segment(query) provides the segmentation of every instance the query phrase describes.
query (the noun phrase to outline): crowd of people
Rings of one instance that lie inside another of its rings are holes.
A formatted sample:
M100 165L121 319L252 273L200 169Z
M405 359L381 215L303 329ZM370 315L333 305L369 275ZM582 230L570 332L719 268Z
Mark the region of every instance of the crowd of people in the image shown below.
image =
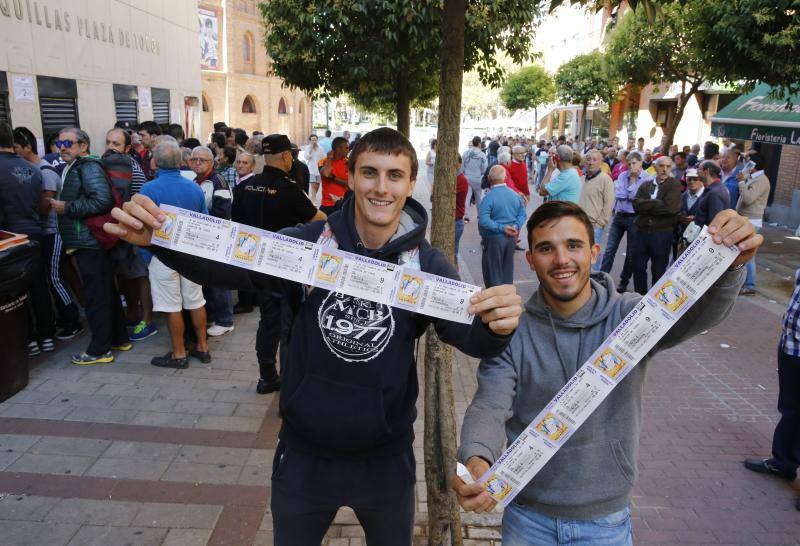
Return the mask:
M515 136L488 138L475 136L462 156L460 173L466 178L469 187L463 209L458 202L457 224L469 221L470 204L475 203L484 256L483 278L486 286L492 286L513 277L513 249L524 250L519 243L520 222L532 192L546 201L567 201L579 204L591 220L595 238L602 250L594 266L595 271L610 272L623 239L628 245L617 291L627 291L632 279L634 291L644 294L701 228L708 225L718 212L731 208L748 218L760 230L771 184L765 172L765 160L756 145L746 151L741 145L726 140L722 147L712 142L687 146L666 146L666 139L652 150L645 148L645 139L629 139L623 146L616 137L608 141L589 139L582 141L561 137L548 141ZM741 295L754 295L756 290L756 263L752 261L746 265L747 275ZM508 199L510 193L517 193L517 199ZM523 214L518 216L518 205L522 206Z

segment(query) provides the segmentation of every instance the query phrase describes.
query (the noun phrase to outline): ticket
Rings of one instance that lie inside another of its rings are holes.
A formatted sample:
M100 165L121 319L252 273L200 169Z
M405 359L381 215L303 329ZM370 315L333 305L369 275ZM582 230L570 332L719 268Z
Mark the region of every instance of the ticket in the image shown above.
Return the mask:
M470 296L481 289L477 286L337 249L331 245L326 246L164 204L161 208L167 217L161 228L154 231L151 240L152 244L176 250L296 282L325 289L443 319L470 324L474 318L468 312Z
M681 316L702 296L738 256L738 248L714 244L705 227L693 242L609 336L482 477L480 481L495 500L507 506L539 471L546 470L546 463L574 433L620 382L656 345Z

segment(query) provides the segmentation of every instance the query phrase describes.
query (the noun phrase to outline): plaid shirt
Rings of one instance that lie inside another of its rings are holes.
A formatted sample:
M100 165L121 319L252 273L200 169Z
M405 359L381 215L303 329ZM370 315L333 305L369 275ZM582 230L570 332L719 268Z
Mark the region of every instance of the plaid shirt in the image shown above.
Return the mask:
M783 331L780 344L780 347L783 352L791 356L800 357L800 269L797 269L795 277L795 286L789 306L783 320Z

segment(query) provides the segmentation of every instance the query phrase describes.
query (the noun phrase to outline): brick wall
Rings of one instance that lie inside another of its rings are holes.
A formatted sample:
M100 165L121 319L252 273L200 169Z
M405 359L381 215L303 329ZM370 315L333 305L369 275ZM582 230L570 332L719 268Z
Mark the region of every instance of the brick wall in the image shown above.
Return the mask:
M800 188L800 147L796 146L784 146L782 150L774 198L773 203L791 205L793 191Z

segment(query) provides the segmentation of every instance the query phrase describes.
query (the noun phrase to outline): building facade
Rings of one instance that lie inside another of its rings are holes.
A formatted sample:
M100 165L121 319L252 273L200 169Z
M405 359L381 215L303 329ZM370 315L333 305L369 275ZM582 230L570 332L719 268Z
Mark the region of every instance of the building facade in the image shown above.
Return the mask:
M122 0L87 0L80 2L65 0L0 0L0 25L5 53L0 58L0 118L11 122L13 126L27 126L38 137L44 138L66 126L78 125L91 136L91 153L102 153L105 133L118 120L137 122L148 120L181 124L188 135L199 135L201 84L198 49L197 6L193 0L174 2L147 2L134 5Z
M256 0L201 0L197 6L197 16L199 20L202 79L202 124L205 137L212 130L214 122L225 122L229 127L242 128L248 132L279 133L287 134L294 142L304 143L311 132L312 126L313 103L303 92L287 88L281 79L272 74L271 63L263 44L264 25Z

